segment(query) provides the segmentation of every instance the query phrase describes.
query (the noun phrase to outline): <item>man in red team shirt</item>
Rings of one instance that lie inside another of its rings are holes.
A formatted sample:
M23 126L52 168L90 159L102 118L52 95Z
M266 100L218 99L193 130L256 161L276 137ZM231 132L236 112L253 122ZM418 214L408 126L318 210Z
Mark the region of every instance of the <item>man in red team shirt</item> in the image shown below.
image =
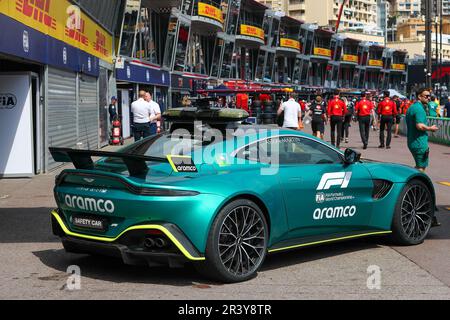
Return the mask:
M327 116L330 121L331 125L331 143L338 148L340 147L342 129L344 116L347 112L347 107L343 100L340 99L339 92L336 92L335 96L328 102L327 111ZM336 135L336 128L337 130L337 138Z
M363 149L367 149L369 137L370 129L371 115L374 108L373 102L366 98L366 93L363 93L361 97L363 97L357 103L355 107L355 113L358 119L360 133L363 144Z
M390 99L390 92L385 90L384 95L384 99L378 104L377 113L379 118L380 124L380 144L379 148L383 148L390 149L390 145L392 136L392 129L394 118L397 114L397 107L395 102ZM387 127L387 134L386 145L385 143L384 134Z

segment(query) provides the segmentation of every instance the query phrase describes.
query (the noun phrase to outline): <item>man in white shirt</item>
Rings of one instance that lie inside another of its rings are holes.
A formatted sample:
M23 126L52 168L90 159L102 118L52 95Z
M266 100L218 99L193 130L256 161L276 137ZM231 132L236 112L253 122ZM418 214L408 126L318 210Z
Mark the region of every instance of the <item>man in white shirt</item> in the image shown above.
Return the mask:
M150 122L154 120L154 115L152 119L152 111L151 104L145 100L147 92L141 90L139 93L139 99L131 104L131 111L133 114L133 124L134 128L133 133L135 141L138 141L151 135Z
M302 114L300 104L296 102L293 95L291 95L288 101L281 104L280 108L279 108L277 113L279 117L284 111L284 118L283 127L292 129L297 130L303 127L301 119Z
M148 92L146 94L145 100L149 103L151 108L150 129L151 135L153 135L157 133L159 128L159 124L161 119L161 111L160 107L158 103L152 100L152 94Z

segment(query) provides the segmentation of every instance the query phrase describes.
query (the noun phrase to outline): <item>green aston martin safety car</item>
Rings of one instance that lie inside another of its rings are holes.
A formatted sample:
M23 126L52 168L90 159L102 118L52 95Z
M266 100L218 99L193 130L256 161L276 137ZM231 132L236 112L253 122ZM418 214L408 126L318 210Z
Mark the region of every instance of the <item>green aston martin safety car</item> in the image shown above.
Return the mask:
M270 126L250 125L242 121L249 115L217 110L213 114L186 109L168 111L165 116L175 122L170 131L147 138L115 152L109 152L51 148L51 153L56 161L73 163L75 169L65 169L56 179L54 193L58 206L51 214L54 234L59 236L67 252L109 255L119 257L127 264L167 264L175 267L190 261L206 276L224 282L239 282L255 277L267 254L313 245L374 235L388 235L399 245L416 245L424 241L433 223L435 207L435 194L433 185L428 176L413 168L403 165L362 160L357 152L349 149L343 152L305 133ZM92 157L101 157L96 162Z

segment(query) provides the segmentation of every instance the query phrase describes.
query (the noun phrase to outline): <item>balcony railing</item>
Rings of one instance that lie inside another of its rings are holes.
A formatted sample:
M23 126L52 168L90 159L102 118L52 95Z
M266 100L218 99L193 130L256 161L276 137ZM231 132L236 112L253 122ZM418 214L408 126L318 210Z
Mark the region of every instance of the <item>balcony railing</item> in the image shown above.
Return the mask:
M215 2L210 0L202 0L200 1L195 1L193 13L193 18L202 19L198 21L205 22L209 20L207 19L214 21L211 23L222 28L223 28L224 20L224 15L222 10L219 5Z
M323 48L321 47L315 46L313 50L313 55L315 56L319 56L329 58L331 58L331 50L327 48Z
M398 63L394 63L391 65L391 69L397 71L406 71L406 66L407 65Z
M285 37L281 37L279 43L279 47L283 48L292 49L297 51L300 52L301 48L301 44L299 40L294 38L295 37L289 37L283 36Z
M383 62L380 58L380 60L376 59L369 59L368 64L366 64L370 67L375 67L382 68L383 66Z
M265 34L263 28L262 30L261 26L254 22L246 21L241 21L239 25L239 35L254 38L259 40L260 41L264 42L265 38Z
M354 54L343 54L341 58L341 61L350 63L354 63L357 64L359 60L358 57L358 55Z

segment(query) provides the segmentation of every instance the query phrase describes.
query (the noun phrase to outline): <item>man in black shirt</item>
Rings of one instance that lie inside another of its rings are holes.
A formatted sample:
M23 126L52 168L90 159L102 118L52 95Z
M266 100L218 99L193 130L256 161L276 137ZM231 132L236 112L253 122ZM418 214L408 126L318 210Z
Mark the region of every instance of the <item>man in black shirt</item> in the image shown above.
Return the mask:
M110 123L112 123L118 115L117 104L117 100L115 96L114 95L111 99L111 104L109 105L109 109Z
M310 105L310 109L309 111L310 115L312 118L311 124L313 133L313 135L319 138L324 139L324 134L326 114L326 107L321 96L317 94L315 101Z

